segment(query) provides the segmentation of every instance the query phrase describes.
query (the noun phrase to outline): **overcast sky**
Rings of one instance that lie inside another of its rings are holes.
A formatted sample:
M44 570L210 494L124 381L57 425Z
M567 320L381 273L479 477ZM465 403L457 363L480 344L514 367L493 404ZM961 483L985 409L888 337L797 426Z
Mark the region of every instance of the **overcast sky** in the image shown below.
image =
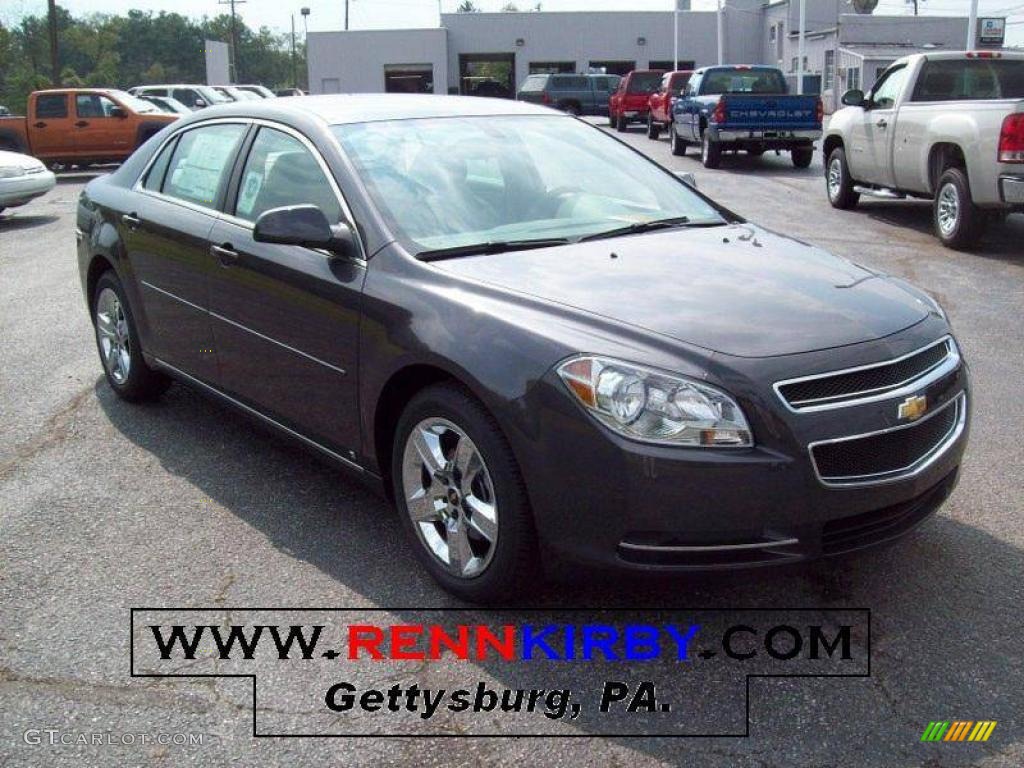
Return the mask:
M342 29L344 21L344 0L248 0L236 8L247 24L254 27L267 26L280 33L290 30L290 17L294 12L298 29L303 29L299 9L304 6L310 8L308 27L310 31ZM437 27L439 0L349 0L350 28L359 29L409 27ZM59 4L76 15L91 12L124 12L132 8L151 11L172 10L190 16L214 15L229 10L227 5L218 5L215 0L125 0L59 0ZM674 0L542 0L543 10L670 10ZM1009 16L1012 23L1008 28L1007 44L1024 45L1024 0L979 0L980 15ZM0 0L0 17L8 22L15 21L23 14L45 13L46 0ZM920 0L922 13L941 15L968 15L970 0ZM912 12L905 0L881 0L876 13L898 14ZM498 11L506 0L475 0L476 5L486 11ZM717 0L691 0L694 10L714 9ZM440 0L440 5L446 13L454 11L460 0ZM537 0L515 0L521 9L532 7Z

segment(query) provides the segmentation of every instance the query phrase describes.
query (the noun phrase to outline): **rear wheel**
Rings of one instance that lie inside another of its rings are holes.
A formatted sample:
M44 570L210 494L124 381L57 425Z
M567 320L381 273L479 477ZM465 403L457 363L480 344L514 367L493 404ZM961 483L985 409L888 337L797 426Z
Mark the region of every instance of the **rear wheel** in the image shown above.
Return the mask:
M482 405L464 389L451 383L426 388L412 399L399 420L392 458L393 491L406 529L412 539L418 558L437 582L458 597L472 601L487 602L511 597L528 585L535 573L535 536L523 481L509 446L494 419Z
M809 167L813 159L813 147L799 147L791 150L791 157L793 165L798 168L805 168Z
M618 132L625 132L627 129L627 121L625 115L618 115L615 126Z
M833 150L828 159L826 169L826 184L828 197L831 205L838 209L851 209L857 205L860 196L854 189L854 184L849 172L843 147L838 147Z
M647 124L647 137L653 140L657 140L660 135L660 127L649 114Z
M720 143L712 140L708 129L702 133L702 153L701 157L704 167L714 169L719 167L721 159L721 147Z
M983 232L986 221L983 212L973 204L966 172L960 168L950 168L943 173L939 180L933 205L933 223L937 235L945 246L955 249L963 249L976 244Z
M120 281L113 271L109 270L102 275L97 282L93 299L93 319L98 350L108 383L118 396L127 401L136 402L154 399L160 396L170 384L170 379L164 374L149 367L144 360L134 319Z
M574 116L579 116L580 110L579 106L574 103L569 102L564 104L560 107L561 111Z
M680 137L677 130L674 120L670 125L670 131L671 153L676 156L685 156L686 152L687 142Z

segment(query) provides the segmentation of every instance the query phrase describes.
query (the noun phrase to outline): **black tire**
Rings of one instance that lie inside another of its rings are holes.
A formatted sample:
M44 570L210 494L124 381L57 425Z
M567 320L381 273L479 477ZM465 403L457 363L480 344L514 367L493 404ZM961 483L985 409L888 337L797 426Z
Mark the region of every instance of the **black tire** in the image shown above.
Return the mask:
M608 126L614 128L616 125L616 119L614 113L609 110L608 121Z
M647 137L652 140L659 140L661 127L654 121L649 114L647 124Z
M488 603L505 600L523 592L538 575L536 537L524 483L510 447L494 418L475 397L459 385L448 383L428 387L413 397L404 410L396 428L391 466L392 486L402 524L420 561L433 578L445 589L460 598L472 602ZM407 441L414 428L425 419L440 418L452 423L468 436L476 446L490 476L497 510L498 533L490 561L481 573L472 577L459 577L452 573L421 539L410 514L403 486L403 458Z
M794 166L798 168L805 168L809 167L813 159L813 147L799 147L791 150L791 159Z
M92 298L92 318L98 350L105 375L108 383L118 397L129 402L142 402L156 399L165 392L171 382L168 376L149 367L144 359L134 318L123 287L113 270L108 270L98 279ZM128 350L130 363L127 375L121 382L117 380L106 363L98 316L100 298L107 289L116 294L127 330L126 346Z
M570 115L576 116L580 116L580 110L579 105L571 102L567 102L560 106L560 110Z
M843 147L836 147L829 156L825 168L826 190L830 203L834 208L846 210L854 208L858 204L860 196L854 189L854 180L851 178ZM831 177L834 172L835 178Z
M625 115L619 115L616 120L615 127L617 132L626 132L628 124Z
M933 205L933 223L936 234L942 243L949 248L960 250L976 245L983 232L987 221L984 212L975 206L972 199L966 170L959 168L949 168L940 176L936 189ZM955 201L955 215L950 219L943 216L944 212L948 214L953 208L948 206L950 200Z
M710 136L710 131L706 130L701 135L702 146L701 149L701 154L702 164L707 168L712 169L719 168L721 160L721 147L720 143L712 140Z
M679 136L674 122L670 124L670 134L671 152L674 156L685 157L687 146L687 142Z

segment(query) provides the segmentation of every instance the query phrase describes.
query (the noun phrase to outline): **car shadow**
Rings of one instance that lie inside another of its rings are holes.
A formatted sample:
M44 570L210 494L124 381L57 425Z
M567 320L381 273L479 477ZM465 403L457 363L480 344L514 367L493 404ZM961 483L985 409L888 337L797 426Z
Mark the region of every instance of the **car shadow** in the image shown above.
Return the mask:
M28 229L53 223L59 220L58 216L46 214L47 215L19 215L12 213L0 213L0 232L7 232Z
M758 681L751 692L751 737L692 741L607 737L668 764L821 764L842 754L851 765L912 766L932 760L919 735L930 719L998 720L1003 733L1017 733L1024 708L1024 688L1019 687L1020 657L1016 621L1020 614L1018 584L1004 582L1005 574L1024 573L1024 551L947 513L937 516L894 545L835 560L778 569L654 578L581 576L572 586L548 583L503 609L502 623L527 620L520 608L595 607L656 613L677 608L869 608L872 612L872 678L855 680ZM156 458L165 471L188 481L230 514L261 532L275 549L316 568L376 606L459 607L463 604L434 585L419 567L389 503L278 435L252 430L253 421L178 384L154 405L131 405L118 400L100 378L94 392L105 415L120 434ZM962 485L946 505L962 520L971 515L964 507L985 490L974 487L968 470ZM717 707L730 717L739 716L744 699L713 687L702 706ZM522 672L519 664L473 661L501 683L515 687ZM573 672L588 690L602 685L586 664L575 664ZM602 737L601 726L591 721L572 726L585 734ZM565 742L561 749L572 750L578 742ZM633 667L621 674L636 677Z

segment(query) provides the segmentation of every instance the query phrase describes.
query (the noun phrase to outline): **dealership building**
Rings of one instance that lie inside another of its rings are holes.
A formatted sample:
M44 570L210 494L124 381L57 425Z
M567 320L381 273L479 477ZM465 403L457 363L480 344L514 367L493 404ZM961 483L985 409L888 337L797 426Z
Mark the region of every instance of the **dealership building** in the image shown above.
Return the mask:
M308 36L309 85L311 93L414 92L511 96L530 73L550 72L623 74L633 69L672 69L674 56L674 12L669 11L442 13L440 28L311 32ZM872 83L878 72L901 55L925 50L964 49L968 25L967 17L887 16L859 13L850 0L806 0L804 91L822 93L831 107L837 93ZM680 10L678 22L678 66L685 69L719 63L773 64L782 68L793 82L797 68L799 0L730 0L721 11ZM1000 47L1004 20L981 19L978 27L987 31L981 46ZM857 0L856 5L866 11L872 0Z

